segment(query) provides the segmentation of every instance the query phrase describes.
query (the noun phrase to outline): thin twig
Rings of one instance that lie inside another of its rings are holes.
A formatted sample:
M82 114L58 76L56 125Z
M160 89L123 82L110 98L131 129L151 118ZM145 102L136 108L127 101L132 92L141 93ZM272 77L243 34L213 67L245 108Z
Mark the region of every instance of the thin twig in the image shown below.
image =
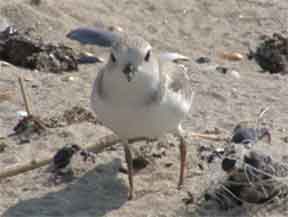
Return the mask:
M257 118L257 122L259 122L259 120L261 120L266 112L271 108L268 106L264 108L260 110L260 111Z
M190 135L192 137L197 138L210 140L215 141L229 141L229 138L227 137L225 137L213 134L199 133L192 132L187 135Z
M260 122L264 115L270 108L269 106L266 107L261 109L258 115L257 114L256 125L256 129L260 128L259 127Z
M20 88L24 103L26 112L27 112L28 116L32 115L31 114L31 111L29 101L26 93L25 90L22 77L20 75L18 78L18 83L19 81Z
M256 129L260 129L259 128L260 122L264 115L270 108L269 106L266 107L261 109L258 115L255 123L256 127ZM258 138L259 135L257 134L259 133L258 130L256 130L256 137Z

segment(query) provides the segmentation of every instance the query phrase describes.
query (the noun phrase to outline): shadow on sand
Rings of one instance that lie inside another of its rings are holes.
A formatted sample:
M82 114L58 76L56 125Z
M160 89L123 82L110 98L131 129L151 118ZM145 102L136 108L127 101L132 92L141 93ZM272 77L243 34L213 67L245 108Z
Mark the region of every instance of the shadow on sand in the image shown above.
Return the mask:
M76 182L69 185L61 191L49 193L40 198L35 198L18 202L16 205L7 209L3 216L6 217L56 217L60 216L71 217L78 217L103 216L107 213L122 206L127 200L127 187L117 176L120 160L117 159L107 164L98 165L94 170L90 171L76 181ZM106 171L101 173L95 171Z

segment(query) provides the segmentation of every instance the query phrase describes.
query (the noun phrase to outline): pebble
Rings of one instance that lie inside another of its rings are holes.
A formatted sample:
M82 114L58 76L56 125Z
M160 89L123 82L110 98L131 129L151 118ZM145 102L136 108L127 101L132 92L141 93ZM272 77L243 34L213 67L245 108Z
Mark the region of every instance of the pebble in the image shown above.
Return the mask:
M1 142L0 145L0 153L4 152L7 147L7 144L3 142Z
M219 73L226 74L228 70L228 68L227 67L219 66L217 66L216 69L216 71L221 72Z
M280 138L286 143L288 143L288 136L286 136L284 137Z
M65 77L64 77L60 80L67 82L72 81L76 81L77 79L77 77L73 76L67 76Z
M118 26L109 26L108 29L109 31L116 32L123 32L124 31L122 27Z
M238 89L236 88L232 88L231 90L233 94L237 93L238 91Z
M196 59L196 62L199 64L209 63L212 61L207 57L200 57Z
M240 79L240 75L238 71L234 70L232 70L231 72L230 70L230 75L236 78L236 79Z

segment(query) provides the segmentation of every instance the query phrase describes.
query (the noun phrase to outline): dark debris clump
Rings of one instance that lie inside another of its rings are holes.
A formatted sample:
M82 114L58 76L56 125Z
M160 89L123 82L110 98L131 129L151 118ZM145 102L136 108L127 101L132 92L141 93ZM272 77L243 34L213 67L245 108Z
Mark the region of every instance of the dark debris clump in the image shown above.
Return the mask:
M263 41L258 45L255 51L250 51L249 56L248 54L249 59L255 59L255 60L264 71L267 71L271 73L276 73L287 74L288 72L288 37L283 36L283 35L278 33L274 33L272 37L267 36L263 37Z
M77 123L85 121L89 122L94 123L96 124L97 122L96 118L93 114L93 113L82 107L78 106L73 106L71 110L66 110L63 115L63 117L69 125L75 123Z
M15 133L16 134L20 134L24 132L25 131L31 130L32 131L39 134L45 130L45 126L43 122L39 119L41 118L34 116L30 115L26 117L25 117L19 121L15 127L13 129Z
M197 153L198 151L198 156L200 160L208 163L208 164L212 163L217 159L221 159L221 158L224 153L224 149L222 148L217 148L212 145L208 146L204 146L202 145L198 148Z
M66 125L69 125L82 122L89 122L95 124L99 124L99 123L96 118L91 111L89 111L86 109L82 107L78 106L73 106L71 109L67 110L65 110L63 114L55 116L48 118L45 119L45 123L48 128L53 128L62 127Z
M14 136L18 137L20 139L20 143L24 143L29 142L31 137L34 135L42 135L45 131L46 133L46 126L44 122L37 116L29 115L26 117L24 117L20 120L19 121L13 129L14 132L13 133L9 135L9 137Z
M288 193L288 188L284 181L282 183L280 178L288 177L288 167L284 164L274 161L271 156L261 153L253 151L249 151L241 159L231 158L224 158L222 162L222 169L226 172L227 176L225 180L216 188L212 190L208 190L205 194L204 197L206 201L215 201L220 209L226 210L238 206L240 206L244 203L257 204L272 203L276 199L286 198Z
M12 27L8 27L4 31L0 32L0 59L8 62L14 65L34 70L47 71L55 73L60 73L64 71L71 71L78 70L77 56L73 49L63 45L57 45L46 43L39 39L35 39L30 36L26 33L21 33Z

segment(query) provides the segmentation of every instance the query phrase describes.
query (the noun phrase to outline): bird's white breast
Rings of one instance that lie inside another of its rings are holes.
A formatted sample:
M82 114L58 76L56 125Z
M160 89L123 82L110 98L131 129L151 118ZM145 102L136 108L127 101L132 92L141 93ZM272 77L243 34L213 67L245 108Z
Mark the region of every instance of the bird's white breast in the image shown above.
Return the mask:
M168 91L162 100L151 104L147 103L152 94L159 90L159 81L160 77L158 65L156 69L155 67L153 73L137 73L130 83L129 83L122 72L114 73L104 74L103 79L103 90L104 94L103 98L99 96L97 88L97 82L94 83L91 99L92 107L100 121L122 138L148 137L153 138L161 136L167 132L172 131L177 129L178 125L185 115L185 107L180 98L172 94ZM150 69L146 67L145 70Z

